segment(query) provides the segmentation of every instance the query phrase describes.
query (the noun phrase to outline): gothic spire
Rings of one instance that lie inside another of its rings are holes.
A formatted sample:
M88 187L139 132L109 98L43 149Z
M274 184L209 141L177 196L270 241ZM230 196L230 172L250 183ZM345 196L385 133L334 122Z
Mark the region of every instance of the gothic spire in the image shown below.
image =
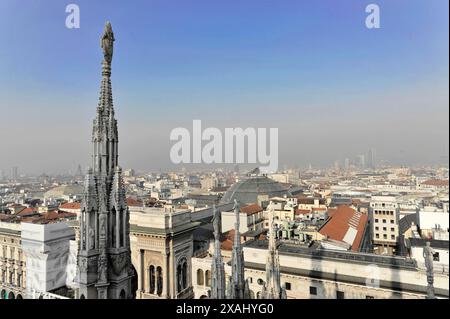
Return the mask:
M221 254L220 237L221 233L220 228L221 222L221 218L220 211L213 204L213 219L212 221L214 229L214 240L215 238L214 247L214 251L212 260L211 271L212 276L211 289L211 299L225 299L225 276L224 265Z
M115 37L110 23L108 21L105 26L104 31L101 37L101 47L103 52L102 69L102 78L96 117L94 121L92 137L92 142L94 143L93 156L93 166L94 172L107 178L109 184L111 182L115 167L118 165L118 148L117 150L118 138L117 122L114 116L114 112L112 92L111 81L111 67Z
M248 283L245 279L244 268L244 256L242 246L240 240L240 207L237 201L235 199L234 204L234 210L236 218L235 227L235 236L233 245L232 250L232 256L231 260L232 272L229 283L227 298L232 299L248 299L250 298L249 294Z
M280 280L280 271L279 258L276 240L276 226L274 222L273 209L272 204L269 207L269 243L267 259L266 264L266 281L263 286L262 293L262 299L286 299L286 292L284 287L281 287Z
M86 177L85 184L85 192L83 197L80 218L80 243L77 265L78 269L77 281L79 285L78 298L98 299L113 298L129 298L133 295L131 281L133 275L131 261L131 254L129 236L129 211L126 204L125 189L118 163L118 139L117 122L114 116L111 82L111 67L114 37L111 24L107 21L101 40L101 47L103 51L101 88L96 117L94 121L92 137L92 158L93 164Z

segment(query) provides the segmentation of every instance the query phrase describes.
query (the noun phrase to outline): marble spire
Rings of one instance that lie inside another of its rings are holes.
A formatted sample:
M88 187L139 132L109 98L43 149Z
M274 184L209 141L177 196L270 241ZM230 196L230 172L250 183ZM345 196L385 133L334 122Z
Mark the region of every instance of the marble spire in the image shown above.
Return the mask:
M274 222L273 209L272 204L269 207L269 242L268 253L266 263L266 281L263 286L261 294L261 299L286 299L286 291L284 287L281 287L280 278L280 271L279 258L277 246L276 235L277 230L276 226Z
M101 47L103 52L101 88L96 116L93 122L92 141L92 167L88 171L85 181L85 189L82 199L80 219L80 241L77 265L77 281L79 286L78 297L82 299L105 299L132 298L131 281L133 274L131 262L131 254L129 238L129 211L126 203L125 190L118 161L118 137L117 122L114 116L111 82L111 66L113 53L114 35L111 24L107 21L101 40Z
M219 210L213 204L213 219L212 221L214 229L214 252L212 260L211 271L212 276L211 289L211 299L225 299L225 276L224 265L221 253L221 245L220 241L221 229L221 215Z
M232 267L231 274L228 285L227 296L228 299L249 299L250 297L248 283L245 279L244 266L244 256L242 247L241 243L240 228L240 207L237 201L235 199L233 209L234 209L236 221L235 222L235 232L234 241L232 249L231 266Z

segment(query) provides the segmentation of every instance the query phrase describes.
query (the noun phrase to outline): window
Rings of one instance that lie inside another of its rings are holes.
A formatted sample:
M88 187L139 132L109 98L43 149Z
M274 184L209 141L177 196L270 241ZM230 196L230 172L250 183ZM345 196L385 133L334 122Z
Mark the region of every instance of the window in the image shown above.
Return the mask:
M383 234L383 239L387 239L387 234Z
M374 296L367 295L366 298L367 299L375 299Z
M395 230L395 228L391 228L393 227L390 228L391 232L394 232Z
M310 295L317 295L317 287L311 286L309 287L310 293Z
M394 220L392 218L390 221L391 224L394 224Z
M289 282L285 282L285 289L287 290L291 290L291 283Z
M381 220L384 222L382 223L386 223L386 219Z
M377 232L375 235L376 238L379 238L379 234Z
M344 296L344 292L342 291L337 291L337 293L336 298L339 299L345 299Z
M375 230L378 231L379 229L378 225L377 227L376 225Z
M391 239L394 240L395 240L395 235L391 235Z
M202 269L198 269L197 272L197 285L204 285L204 274Z
M205 276L205 282L206 286L210 287L211 285L211 271L207 270L206 269Z
M385 227L383 227L383 231L386 231L388 229Z
M378 219L375 219L375 222L378 223L379 222Z

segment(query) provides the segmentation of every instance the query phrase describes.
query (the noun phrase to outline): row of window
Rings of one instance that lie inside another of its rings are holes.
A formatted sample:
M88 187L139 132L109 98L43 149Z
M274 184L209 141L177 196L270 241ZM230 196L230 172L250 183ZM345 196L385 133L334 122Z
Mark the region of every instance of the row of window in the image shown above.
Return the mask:
M391 227L390 230L392 232L396 231L395 230L395 228ZM375 226L375 230L378 231L379 231L379 227L377 226ZM383 231L387 231L387 227L383 227Z
M390 219L390 223L393 224L395 223L395 220L394 219ZM382 219L382 223L387 223L387 220L386 219ZM379 221L379 219L375 219L375 223L378 223Z
M387 211L375 210L374 213L377 214L385 215L389 215L393 216L394 214L394 212L392 211Z
M380 234L379 233L375 233L375 238L379 239L380 238ZM390 236L391 240L395 240L395 235L392 235ZM387 234L383 234L383 239L387 239Z

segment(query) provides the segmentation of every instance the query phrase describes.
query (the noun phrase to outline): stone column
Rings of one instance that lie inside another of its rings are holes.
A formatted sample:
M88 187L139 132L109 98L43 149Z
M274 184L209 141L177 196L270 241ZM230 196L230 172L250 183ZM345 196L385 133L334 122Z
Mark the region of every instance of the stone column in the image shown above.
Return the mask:
M86 211L85 215L86 221L85 223L86 227L85 232L86 232L85 236L86 244L86 250L87 252L90 248L90 240L89 236L90 224L90 213L87 213Z
M127 240L126 236L127 236L126 220L127 214L126 215L126 210L124 210L122 216L122 230L121 230L123 233L123 246L126 247L127 245Z
M80 246L81 250L83 250L84 244L84 223L85 217L85 213L84 209L81 213L80 220Z
M144 274L143 255L143 251L144 250L140 249L138 251L138 263L139 267L138 272L138 291L144 291Z
M115 233L116 239L116 248L119 248L120 246L120 215L121 211L119 210L117 210L116 213L116 235Z
M99 213L97 210L94 214L95 218L95 233L94 238L95 242L94 244L94 248L98 249L99 245L99 227L98 225Z
M168 299L169 283L168 278L168 270L169 272L168 262L167 253L164 249L163 260L163 283L163 287L161 296L167 299Z

